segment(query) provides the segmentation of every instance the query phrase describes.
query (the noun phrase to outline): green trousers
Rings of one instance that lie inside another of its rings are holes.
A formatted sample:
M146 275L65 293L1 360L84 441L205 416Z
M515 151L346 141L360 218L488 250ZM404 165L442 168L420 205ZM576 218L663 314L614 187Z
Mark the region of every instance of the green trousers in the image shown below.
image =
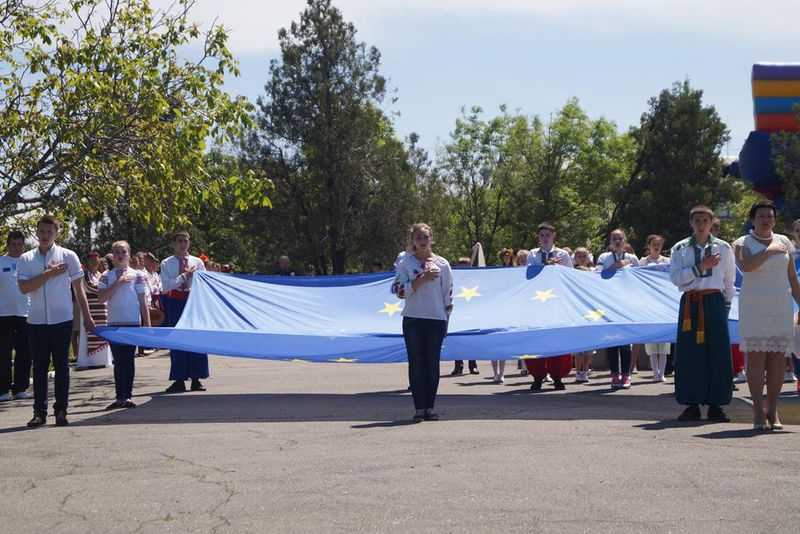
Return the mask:
M723 294L720 292L702 296L704 309L705 329L705 341L697 343L698 311L698 303L689 301L686 294L681 297L675 357L675 395L678 403L684 405L727 405L731 402L733 370L730 341L728 329L728 315ZM682 332L685 305L691 305L691 332Z

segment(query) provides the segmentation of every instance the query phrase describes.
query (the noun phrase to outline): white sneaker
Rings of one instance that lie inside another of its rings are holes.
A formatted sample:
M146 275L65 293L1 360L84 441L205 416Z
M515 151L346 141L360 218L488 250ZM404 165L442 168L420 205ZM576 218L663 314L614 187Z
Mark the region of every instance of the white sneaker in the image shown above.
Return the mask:
M10 393L5 393L1 395L0 396L0 401L8 401L12 399L12 397Z
M793 372L789 371L788 370L785 374L784 378L784 382L793 382L797 380Z
M19 392L14 395L14 399L21 400L28 399L32 399L33 397L31 394L25 391L20 391L22 392Z
M548 373L543 381L548 383L553 381L551 377Z
M505 382L504 377L503 375L498 375L498 383L503 383Z
M746 373L743 369L742 371L740 371L735 380L738 383L743 383L747 381Z

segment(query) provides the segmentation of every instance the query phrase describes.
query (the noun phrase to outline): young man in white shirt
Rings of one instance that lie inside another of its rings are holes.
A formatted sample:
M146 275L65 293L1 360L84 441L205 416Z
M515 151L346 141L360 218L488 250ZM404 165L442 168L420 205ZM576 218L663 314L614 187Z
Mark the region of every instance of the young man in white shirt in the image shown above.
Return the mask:
M572 368L572 354L536 359L526 359L525 364L534 381L531 386L531 390L539 392L548 373L553 380L554 390L565 390L563 378L568 375ZM540 247L529 250L527 263L529 266L542 265L558 265L572 268L572 263L569 253L555 246L556 230L554 226L547 222L542 222L537 229L537 233L540 243Z
M30 295L30 306L27 320L33 361L34 383L34 416L28 423L28 427L37 427L45 424L47 413L48 381L48 370L51 359L55 370L55 398L54 411L57 426L66 426L69 389L69 370L68 355L72 331L73 311L71 288L82 313L86 330L91 331L96 327L90 313L82 281L83 273L78 257L74 252L54 244L60 230L59 221L51 216L44 216L38 221L36 233L39 245L21 256L18 267L18 281L21 292Z
M728 327L728 314L734 294L735 264L733 253L729 244L714 237L710 232L714 216L713 211L705 206L695 206L690 212L690 223L694 231L693 235L675 244L671 251L670 276L672 281L683 293L680 306L675 362L675 396L678 403L687 406L678 419L682 421L696 421L701 419L700 404L708 405L707 419L716 422L730 421L721 407L731 402L733 369Z
M163 260L161 264L160 275L162 287L162 301L165 307L166 320L164 326L175 327L182 314L189 296L194 272L206 270L203 262L200 258L189 255L190 237L187 232L176 232L172 237L172 244L175 254ZM209 378L209 367L207 354L194 353L178 350L170 350L171 365L169 379L174 382L166 389L166 393L178 393L186 391L185 380L191 379L191 391L206 391L200 379Z
M0 257L0 401L15 399L30 399L31 395L27 391L30 379L31 359L27 326L27 319L29 304L29 296L21 293L17 280L18 263L24 249L24 235L19 231L11 231L6 239L7 255ZM12 349L14 353L14 368L12 385Z

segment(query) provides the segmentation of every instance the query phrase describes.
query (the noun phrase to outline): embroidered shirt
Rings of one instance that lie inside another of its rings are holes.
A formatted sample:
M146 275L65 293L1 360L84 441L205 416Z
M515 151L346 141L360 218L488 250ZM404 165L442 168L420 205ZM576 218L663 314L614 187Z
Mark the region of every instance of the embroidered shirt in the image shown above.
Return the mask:
M399 262L397 268L397 274L394 284L394 291L398 298L405 299L405 303L402 316L442 320L447 320L453 306L452 286L452 274L450 266L447 260L436 255L432 261L422 263L412 254L406 254ZM413 281L422 276L428 270L434 266L439 269L440 273L438 278L420 285L415 291L412 287Z
M711 236L705 246L697 245L694 235L677 243L672 247L670 257L670 276L673 283L682 291L716 289L721 290L725 296L726 302L730 303L735 295L734 283L736 274L735 262L731 247L727 242ZM705 257L716 253L720 253L720 261L716 267L701 272L698 266Z

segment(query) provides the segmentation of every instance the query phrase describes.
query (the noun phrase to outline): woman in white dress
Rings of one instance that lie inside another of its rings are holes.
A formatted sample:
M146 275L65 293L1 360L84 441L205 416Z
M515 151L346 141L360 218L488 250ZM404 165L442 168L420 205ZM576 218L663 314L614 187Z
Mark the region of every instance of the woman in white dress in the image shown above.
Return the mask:
M752 206L749 215L753 228L748 235L742 236L734 242L734 251L737 263L744 274L739 301L739 325L741 350L748 356L747 376L754 412L754 428L758 430L772 429L783 430L777 413L777 404L783 383L785 363L784 357L791 354L794 347L794 331L792 298L800 304L800 286L793 260L795 250L790 240L785 236L772 233L777 213L772 201L760 200ZM766 371L767 401L765 408L763 396Z

